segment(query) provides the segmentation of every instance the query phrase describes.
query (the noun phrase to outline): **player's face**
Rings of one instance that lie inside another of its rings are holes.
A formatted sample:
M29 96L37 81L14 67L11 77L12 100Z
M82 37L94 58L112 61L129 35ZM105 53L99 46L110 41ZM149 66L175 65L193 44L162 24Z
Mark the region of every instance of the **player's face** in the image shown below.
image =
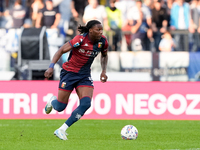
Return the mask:
M93 40L96 41L100 40L103 33L103 26L101 24L97 24L93 26L92 29L91 33L92 35Z

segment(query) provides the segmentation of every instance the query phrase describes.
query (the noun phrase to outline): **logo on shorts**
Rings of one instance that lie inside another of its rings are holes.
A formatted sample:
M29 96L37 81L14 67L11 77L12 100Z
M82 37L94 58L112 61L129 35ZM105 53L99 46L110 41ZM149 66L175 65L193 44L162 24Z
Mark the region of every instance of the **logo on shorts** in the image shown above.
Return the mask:
M64 88L66 87L66 82L62 82L62 83L61 87Z
M102 48L102 42L99 42L98 44L98 48Z

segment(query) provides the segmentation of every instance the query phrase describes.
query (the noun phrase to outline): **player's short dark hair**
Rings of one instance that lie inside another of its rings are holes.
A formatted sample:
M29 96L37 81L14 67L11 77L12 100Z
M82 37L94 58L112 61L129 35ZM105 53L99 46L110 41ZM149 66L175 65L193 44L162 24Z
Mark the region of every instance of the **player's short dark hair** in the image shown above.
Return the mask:
M93 27L93 26L97 24L101 24L101 22L97 20L90 20L90 22L89 20L85 26L79 25L78 30L81 34L84 33L90 32L89 31L89 29Z

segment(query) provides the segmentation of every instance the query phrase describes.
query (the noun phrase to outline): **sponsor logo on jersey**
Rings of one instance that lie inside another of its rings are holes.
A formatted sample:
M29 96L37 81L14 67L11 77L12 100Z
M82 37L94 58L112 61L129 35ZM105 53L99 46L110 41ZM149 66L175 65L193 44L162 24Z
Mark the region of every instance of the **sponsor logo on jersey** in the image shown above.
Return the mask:
M80 53L84 54L86 56L92 57L96 57L97 56L99 52L97 51L88 50L82 49L81 48L77 51Z
M99 42L98 44L98 48L102 48L102 42Z
M99 52L97 51L95 51L87 50L85 54L86 54L86 56L92 57L96 57L97 56Z
M83 49L79 49L80 54L81 53L85 53L85 50Z

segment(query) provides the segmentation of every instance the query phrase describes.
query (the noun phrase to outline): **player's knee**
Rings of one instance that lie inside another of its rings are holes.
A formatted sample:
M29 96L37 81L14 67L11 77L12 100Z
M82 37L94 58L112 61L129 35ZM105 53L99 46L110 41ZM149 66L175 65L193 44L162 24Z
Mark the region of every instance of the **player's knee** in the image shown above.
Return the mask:
M86 110L90 108L91 106L91 98L89 97L85 97L81 99L80 102L80 106L84 108Z
M66 107L57 107L56 111L57 110L59 112L63 111L65 108Z
M60 112L64 110L66 108L67 104L57 101L59 100L56 100L52 101L53 108L57 111Z

